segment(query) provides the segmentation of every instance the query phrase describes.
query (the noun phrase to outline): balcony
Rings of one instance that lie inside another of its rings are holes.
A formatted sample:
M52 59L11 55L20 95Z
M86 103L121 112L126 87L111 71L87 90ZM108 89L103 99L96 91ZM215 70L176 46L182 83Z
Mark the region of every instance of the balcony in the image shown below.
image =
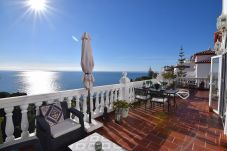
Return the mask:
M128 150L136 150L140 151L145 150L216 150L223 149L219 143L219 137L223 132L222 123L218 116L214 113L209 112L208 101L209 91L193 89L190 90L190 96L187 100L183 100L177 97L177 107L172 107L170 112L163 112L162 107L156 106L155 108L151 108L149 102L145 111L144 104L140 104L134 100L134 88L141 87L147 81L139 81L96 87L94 87L91 93L91 100L95 101L91 104L92 118L95 118L104 124L103 127L95 131L105 137L118 144L122 147ZM37 115L39 114L38 110L43 102L50 103L54 102L56 100L63 101L67 101L68 105L73 107L80 111L85 115L83 120L88 121L87 108L87 91L84 89L77 89L47 94L26 96L11 98L1 99L1 105L0 109L4 110L5 114L5 124L3 124L3 135L5 144L13 143L15 139L25 139L35 135L35 129L30 129L29 124L35 124L35 121L30 122L28 113L32 112ZM129 102L135 104L131 109L130 107L129 115L121 124L117 124L114 120L113 106L113 102L121 99L125 99ZM14 125L13 120L15 112L13 112L17 106L20 110L21 120L19 125ZM107 107L111 120L108 122L103 121L100 117L103 113L105 105ZM15 134L15 129L19 127L22 131L17 137ZM31 107L32 111L27 108Z

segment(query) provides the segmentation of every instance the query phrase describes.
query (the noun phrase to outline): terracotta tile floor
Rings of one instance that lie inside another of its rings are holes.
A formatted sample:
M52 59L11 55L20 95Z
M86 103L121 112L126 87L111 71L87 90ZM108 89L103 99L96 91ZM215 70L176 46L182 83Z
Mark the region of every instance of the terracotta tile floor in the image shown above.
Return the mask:
M171 113L163 112L162 107L157 106L152 109L148 103L146 112L143 104L134 106L134 108L130 109L129 116L123 120L121 124L114 123L114 113L109 114L111 118L110 122L104 122L104 127L96 131L97 132L128 150L139 151L152 151L161 150L165 151L172 150L180 151L193 150L204 150L211 151L226 150L217 144L219 144L219 135L223 133L222 126L220 119L213 113L208 113L208 91L194 91L196 90L190 92L190 98L186 100L177 99L177 109L172 109Z

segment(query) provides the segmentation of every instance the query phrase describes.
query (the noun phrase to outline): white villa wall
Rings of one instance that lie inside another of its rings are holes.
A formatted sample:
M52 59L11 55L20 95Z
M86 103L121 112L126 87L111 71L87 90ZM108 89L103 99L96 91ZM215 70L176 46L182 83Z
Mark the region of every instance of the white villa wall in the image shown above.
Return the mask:
M196 70L195 68L196 78L207 78L210 73L210 64L206 63L201 63L203 64L196 64L195 66Z
M195 62L200 62L201 61L210 59L212 56L213 55L200 55L195 57Z

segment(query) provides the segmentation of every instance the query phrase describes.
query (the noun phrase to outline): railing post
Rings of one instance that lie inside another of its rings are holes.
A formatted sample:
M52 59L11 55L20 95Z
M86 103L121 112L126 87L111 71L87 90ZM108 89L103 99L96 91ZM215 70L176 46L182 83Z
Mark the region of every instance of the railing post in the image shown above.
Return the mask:
M121 87L123 88L119 90L123 92L121 93L122 92L118 92L122 94L122 98L120 98L128 102L130 101L129 98L129 88L130 80L127 76L127 72L123 72L122 75L121 79L120 80L120 85L121 83L123 87Z
M21 110L22 118L21 122L21 126L22 134L21 135L22 139L25 138L27 138L29 135L28 129L29 125L27 116L27 112L28 104L24 105L22 105L20 106Z
M114 95L114 90L112 88L110 96L110 103L109 110L111 111L113 109L113 105Z
M99 99L99 92L96 92L96 96L95 107L95 114L99 114L99 110L100 112L99 108L100 110Z
M105 104L104 101L104 95L105 91L102 91L101 94L101 102L100 106L101 104L100 109L100 113L103 113Z
M106 96L105 105L108 109L109 107L109 91L107 89L106 93Z
M90 107L91 117L91 119L94 114L93 108L94 110L93 103L93 97L94 93L92 91L90 94L90 100L89 104L90 102Z
M84 121L88 120L87 119L87 95L85 93L83 96L83 107Z
M15 107L11 107L7 108L4 108L4 110L6 114L6 120L5 133L7 137L6 138L6 142L9 142L14 140L15 138L13 134L14 132L14 127L12 117L13 113L12 112L14 108Z
M78 96L77 95L75 96L76 102L76 108L79 112L80 110L80 100Z

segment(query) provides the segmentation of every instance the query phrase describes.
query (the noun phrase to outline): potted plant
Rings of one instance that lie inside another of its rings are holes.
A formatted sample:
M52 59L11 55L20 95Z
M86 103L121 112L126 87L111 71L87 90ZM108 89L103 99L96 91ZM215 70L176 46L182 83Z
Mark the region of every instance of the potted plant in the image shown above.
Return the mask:
M118 122L122 121L121 120L121 118L126 118L128 115L129 108L130 104L124 100L119 100L115 102L114 101L113 105L115 112L115 120Z

